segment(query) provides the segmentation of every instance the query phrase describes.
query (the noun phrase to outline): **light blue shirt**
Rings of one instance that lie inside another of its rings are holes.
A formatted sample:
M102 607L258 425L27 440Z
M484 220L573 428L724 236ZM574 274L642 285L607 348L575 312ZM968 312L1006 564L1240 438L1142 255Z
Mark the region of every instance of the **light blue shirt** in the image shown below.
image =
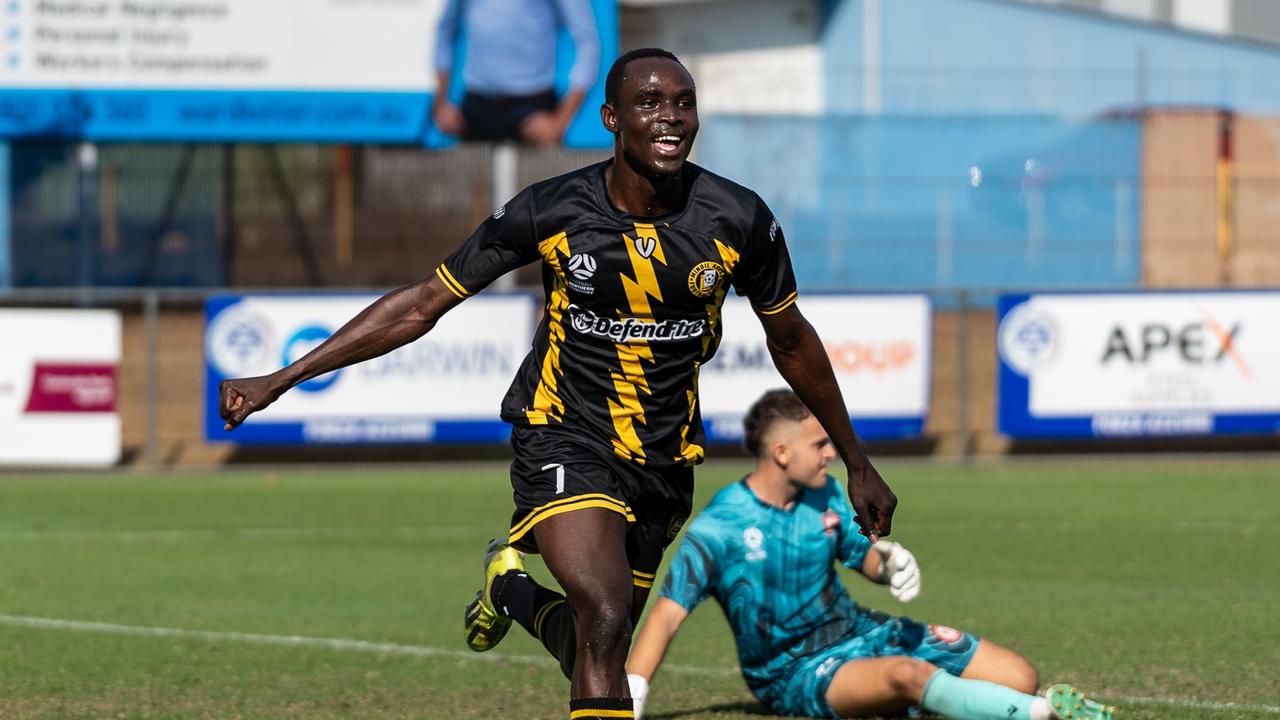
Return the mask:
M527 95L551 89L555 78L556 40L559 28L566 27L577 52L569 78L570 88L586 91L597 79L601 47L589 0L447 0L437 31L434 60L436 71L452 70L454 42L464 21L468 38L463 79L466 89L473 93L499 95Z
M867 538L859 534L851 503L835 478L829 476L822 489L805 489L790 510L763 503L742 480L720 490L691 524L670 565L660 596L671 599L690 611L708 597L714 597L723 610L734 633L743 675L752 691L765 687L784 675L792 664L852 635L864 632L872 626L852 599L833 568L837 561L852 569L860 569L871 546Z

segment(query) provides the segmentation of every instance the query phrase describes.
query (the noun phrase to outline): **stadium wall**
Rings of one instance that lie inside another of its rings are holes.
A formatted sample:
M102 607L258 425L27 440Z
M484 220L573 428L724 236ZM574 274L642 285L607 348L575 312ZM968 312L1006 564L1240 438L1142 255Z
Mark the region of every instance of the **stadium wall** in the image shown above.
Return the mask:
M1142 286L1147 288L1272 287L1280 282L1280 245L1274 241L1280 233L1280 207L1275 200L1280 189L1280 118L1237 115L1203 110L1153 112L1146 117L1142 143Z
M1273 113L1280 110L1280 95L1274 92L1275 78L1280 71L1280 48L1182 30L1169 26L1010 0L829 0L820 40L826 63L826 111L834 113L953 114L992 114L1029 113L1081 117L1123 108L1167 105L1224 106L1246 113Z

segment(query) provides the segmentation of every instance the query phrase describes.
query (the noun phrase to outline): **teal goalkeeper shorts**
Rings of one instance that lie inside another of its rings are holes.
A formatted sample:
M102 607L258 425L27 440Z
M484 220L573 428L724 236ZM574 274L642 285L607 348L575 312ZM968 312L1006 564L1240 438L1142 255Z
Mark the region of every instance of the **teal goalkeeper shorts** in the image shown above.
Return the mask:
M756 692L757 698L774 712L781 715L823 718L838 718L827 702L826 696L830 683L841 666L850 661L875 657L906 656L925 661L957 677L968 665L977 649L979 637L944 626L922 624L906 617L891 616L881 612L863 609L856 633L814 654L798 660L777 680Z

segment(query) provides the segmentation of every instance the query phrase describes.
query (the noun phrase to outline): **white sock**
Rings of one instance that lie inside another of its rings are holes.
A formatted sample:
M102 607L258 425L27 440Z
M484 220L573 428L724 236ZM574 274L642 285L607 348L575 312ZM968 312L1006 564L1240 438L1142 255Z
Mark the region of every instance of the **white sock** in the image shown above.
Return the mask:
M1050 705L1047 699L1042 697L1037 697L1028 708L1030 720L1054 720L1054 716Z

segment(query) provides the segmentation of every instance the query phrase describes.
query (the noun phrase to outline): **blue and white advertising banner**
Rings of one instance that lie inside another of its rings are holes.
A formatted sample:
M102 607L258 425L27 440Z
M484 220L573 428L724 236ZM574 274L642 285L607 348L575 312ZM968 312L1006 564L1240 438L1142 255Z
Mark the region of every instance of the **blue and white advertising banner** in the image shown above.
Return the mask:
M219 382L227 378L270 374L310 351L379 296L359 294L313 295L245 295L212 297L206 304L205 356L206 360L205 436L208 440L252 444L385 444L505 442L510 427L498 418L499 405L532 341L536 303L532 295L489 295L472 299L446 314L428 336L386 355L344 368L299 385L231 433L225 432L218 411Z
M1003 296L999 302L999 431L1014 437L1118 437L1280 432L1280 292L1162 292L1102 294L1047 294Z
M427 117L436 82L433 64L436 29L447 0L5 0L0 5L0 137L54 137L102 141L327 142L364 142L446 144L450 140L433 129ZM597 119L604 71L566 139L571 146L594 147L612 143ZM607 67L617 52L616 0L592 0ZM557 78L567 77L573 49L563 30L557 45Z
M929 408L932 321L930 301L926 295L839 295L801 294L800 302L803 312L824 343L849 413L860 436L871 440L921 436ZM700 370L701 413L709 442L738 442L742 436L742 419L752 403L766 390L788 386L774 367L759 320L745 299L728 297L723 306L724 337L716 357Z

